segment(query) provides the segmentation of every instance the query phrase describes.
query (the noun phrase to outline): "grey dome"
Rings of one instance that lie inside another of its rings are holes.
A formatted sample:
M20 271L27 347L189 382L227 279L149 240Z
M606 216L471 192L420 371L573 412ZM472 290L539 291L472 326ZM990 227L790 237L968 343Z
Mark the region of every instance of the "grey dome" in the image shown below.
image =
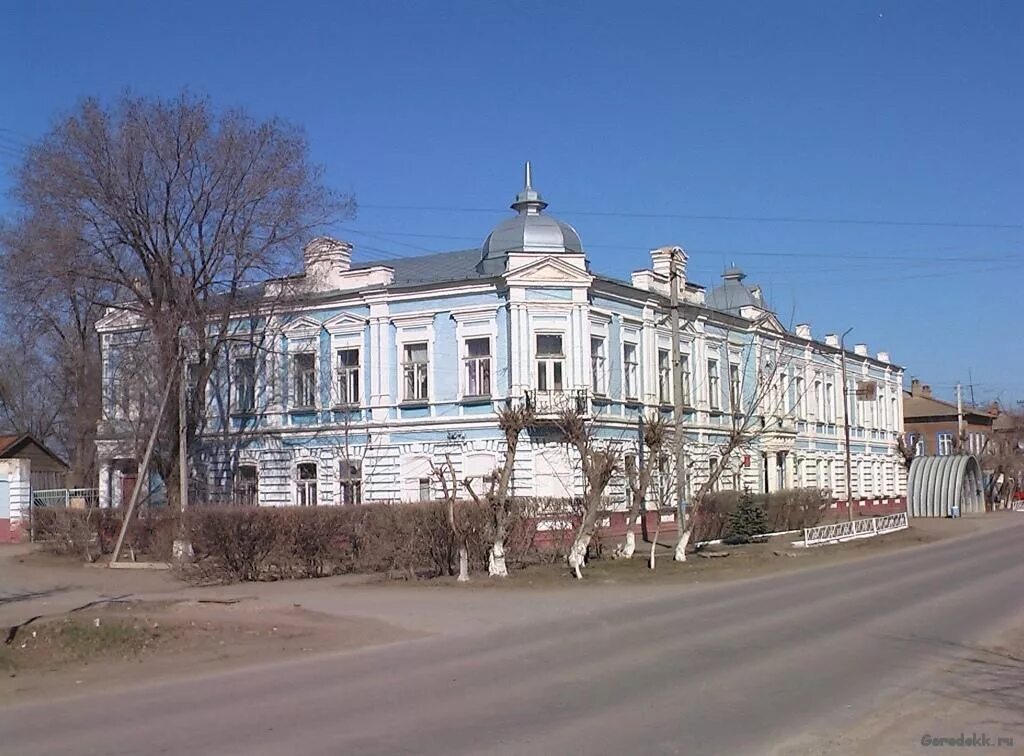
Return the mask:
M530 164L526 163L525 186L511 206L518 214L499 223L486 238L482 245L481 272L493 274L504 272L508 252L529 252L563 254L584 254L579 235L573 227L551 216L542 214L547 204L533 188Z
M752 291L742 283L746 276L741 269L733 265L724 272L722 276L723 282L705 295L705 305L716 310L734 314L738 314L741 308L747 306L764 307L764 303L756 297Z

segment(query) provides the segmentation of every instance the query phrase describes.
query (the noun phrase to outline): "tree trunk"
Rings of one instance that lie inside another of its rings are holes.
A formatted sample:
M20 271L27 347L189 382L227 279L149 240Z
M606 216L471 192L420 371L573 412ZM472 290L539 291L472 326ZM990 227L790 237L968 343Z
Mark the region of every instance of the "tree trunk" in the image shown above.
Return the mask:
M691 525L684 528L675 547L674 560L678 562L686 562L686 549L689 543L692 533L693 527Z
M459 572L457 580L459 582L469 582L470 578L469 573L469 558L468 549L464 541L459 546Z
M569 551L568 558L568 564L577 579L582 579L581 568L585 563L587 550L591 539L591 534L581 532L577 536Z
M505 558L504 543L502 537L497 537L494 542L489 552L489 575L493 577L507 577L508 573Z
M629 524L624 537L624 541L616 550L614 554L615 558L630 559L635 552L636 545L635 528L632 524Z

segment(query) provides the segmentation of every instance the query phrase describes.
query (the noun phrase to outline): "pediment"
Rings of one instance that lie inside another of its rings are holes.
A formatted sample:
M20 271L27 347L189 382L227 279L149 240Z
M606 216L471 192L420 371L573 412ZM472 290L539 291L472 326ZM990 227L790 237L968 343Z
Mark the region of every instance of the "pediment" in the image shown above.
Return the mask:
M554 285L590 285L592 278L589 274L570 263L553 256L548 256L511 271L506 275L506 279L509 283L539 285L549 284Z
M361 332L365 327L367 323L367 319L347 312L343 312L326 320L322 325L330 334Z
M307 316L300 316L287 324L282 330L287 337L292 339L311 338L315 336L319 331L321 327L321 323Z
M758 327L764 330L782 335L786 335L789 333L775 314L770 312L766 312L758 323Z

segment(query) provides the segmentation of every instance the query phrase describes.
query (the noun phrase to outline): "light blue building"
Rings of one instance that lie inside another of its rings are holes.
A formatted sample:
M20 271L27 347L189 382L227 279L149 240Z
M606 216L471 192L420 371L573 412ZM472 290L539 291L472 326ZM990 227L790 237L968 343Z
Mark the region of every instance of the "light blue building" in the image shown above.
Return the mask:
M682 325L679 339L688 490L701 484L736 417L749 417L749 442L732 456L718 486L759 491L801 486L828 488L838 497L846 497L840 344L833 334L817 342L805 324L788 331L735 267L709 292L686 279L686 254L680 247L655 248L626 282L591 270L578 232L545 212L547 204L532 186L528 166L525 185L511 206L516 213L493 229L478 249L370 262L352 262L352 245L325 237L306 245L302 274L268 282L252 311L237 314L237 335L209 384L207 428L197 450L192 476L203 480L206 494L273 505L347 504L429 498L438 494L431 467L450 457L460 478L483 478L501 462L505 447L494 414L508 403L530 403L540 422L522 441L515 465L514 490L519 495L566 497L580 492L581 480L570 454L547 420L566 405L586 413L602 441L635 454L639 414L672 413L674 399L669 287L678 286ZM905 483L895 444L902 427L902 370L883 352L871 357L863 344L846 353L854 496L901 496ZM101 498L116 506L129 496L141 444L128 430L133 412L120 359L139 333L116 312L99 323L104 355L105 431L98 441ZM622 502L625 490L620 479L609 488L610 500Z

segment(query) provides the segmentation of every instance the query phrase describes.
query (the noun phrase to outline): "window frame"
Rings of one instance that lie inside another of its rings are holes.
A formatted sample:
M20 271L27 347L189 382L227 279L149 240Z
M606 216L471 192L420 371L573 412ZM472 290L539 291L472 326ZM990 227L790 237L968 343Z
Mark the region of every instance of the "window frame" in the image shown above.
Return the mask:
M259 506L259 467L254 461L237 464L233 478L233 503L245 506ZM243 470L252 470L252 479L243 478L241 474Z
M401 352L403 357L401 377L402 387L402 404L424 404L429 403L431 386L430 373L430 340L410 340L401 343ZM409 350L417 347L422 347L424 356L422 361L409 359ZM410 368L414 389L413 396L409 396L409 388ZM422 388L422 392L418 389Z
M352 345L335 345L333 350L334 362L334 379L335 407L356 407L362 405L362 348ZM355 352L355 365L341 365L341 354ZM341 390L344 382L345 391Z
M671 404L673 400L672 373L672 368L671 349L658 347L657 352L657 376L658 400L660 404Z
M319 463L307 460L296 463L294 477L296 494L295 499L296 506L317 506L319 489L318 481L319 477ZM313 477L303 477L304 467L307 471L312 466Z
M591 357L591 386L593 394L597 396L607 396L608 392L607 347L607 338L599 335L591 335L590 339Z
M362 459L341 458L338 465L339 483L338 489L339 505L344 506L357 506L363 504L363 480Z
M536 391L540 394L560 394L566 391L566 373L565 332L539 331L534 333L534 372L533 377ZM558 338L560 353L540 353L540 342L541 338ZM543 388L540 383L546 384Z
M311 349L304 349L289 352L291 383L290 409L294 411L314 410L318 407L317 352ZM310 391L312 400L309 404L299 402L300 383L299 358L310 358L312 363L307 374L311 377Z
M711 411L721 411L721 389L720 360L716 358L707 358L708 380L708 406Z
M474 335L464 337L461 342L462 346L462 397L470 399L490 398L493 394L493 338L488 335ZM487 355L470 355L470 342L484 342L487 346ZM475 379L479 390L475 392L471 390L471 378Z
M256 409L256 382L257 360L254 354L234 355L232 362L232 390L233 394L232 403L233 411L239 413L253 413ZM251 363L251 370L243 373L239 370L239 363ZM249 380L245 383L239 376L244 374ZM243 388L248 388L248 392L243 394ZM248 398L249 402L243 402L242 398Z
M622 348L623 380L622 390L624 399L628 401L638 401L640 396L639 361L639 341L624 340ZM628 350L632 350L632 360L628 359Z

